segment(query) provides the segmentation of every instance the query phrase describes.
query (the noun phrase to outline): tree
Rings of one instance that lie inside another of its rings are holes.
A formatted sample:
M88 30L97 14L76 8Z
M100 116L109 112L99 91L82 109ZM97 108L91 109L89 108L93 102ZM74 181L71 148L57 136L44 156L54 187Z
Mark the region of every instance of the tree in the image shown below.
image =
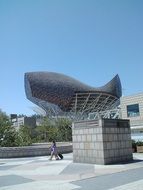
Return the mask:
M69 119L65 118L52 119L52 120L47 117L45 117L41 125L36 127L37 139L40 143L42 141L46 142L54 140L57 141L70 141L72 140L72 136L71 121Z
M16 130L11 126L11 123L8 116L3 112L0 109L0 146L16 146L15 137L16 139L17 134Z
M18 146L22 146L29 145L31 144L30 129L26 126L22 126L17 132L16 130L12 125L12 123L11 123L9 118L5 113L0 110L0 146L7 147Z
M25 146L33 144L32 143L31 135L31 131L29 127L27 126L21 126L19 130L18 129L18 133L16 141L19 146Z
M46 116L43 120L42 124L41 125L36 127L37 135L39 140L41 141L41 140L45 142L52 141L54 138L56 141L57 137L56 138L57 134L57 129L54 124L53 120L51 120L47 117Z
M71 127L72 123L69 119L65 118L59 118L58 120L57 118L56 124L58 128L58 132L59 140L62 141L71 141L72 139L72 129Z

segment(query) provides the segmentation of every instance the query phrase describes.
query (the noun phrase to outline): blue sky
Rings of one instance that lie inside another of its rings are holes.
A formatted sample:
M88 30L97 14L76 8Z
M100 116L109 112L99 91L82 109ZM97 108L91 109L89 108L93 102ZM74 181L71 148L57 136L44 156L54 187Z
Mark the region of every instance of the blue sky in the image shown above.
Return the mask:
M8 114L13 113L22 114L34 114L31 108L35 105L26 99L24 88L24 73L32 71L49 71L62 73L73 77L85 83L96 87L101 86L112 79L118 73L121 80L124 95L128 95L143 92L143 4L143 0L0 0L0 108Z

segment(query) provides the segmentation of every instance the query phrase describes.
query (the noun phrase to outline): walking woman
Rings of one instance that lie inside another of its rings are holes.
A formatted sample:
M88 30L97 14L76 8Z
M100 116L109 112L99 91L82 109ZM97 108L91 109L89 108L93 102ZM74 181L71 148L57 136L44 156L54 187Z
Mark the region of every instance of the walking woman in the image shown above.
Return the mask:
M57 151L56 142L54 140L51 146L51 156L49 160L52 160L53 156L55 156L55 159L58 160L59 159Z

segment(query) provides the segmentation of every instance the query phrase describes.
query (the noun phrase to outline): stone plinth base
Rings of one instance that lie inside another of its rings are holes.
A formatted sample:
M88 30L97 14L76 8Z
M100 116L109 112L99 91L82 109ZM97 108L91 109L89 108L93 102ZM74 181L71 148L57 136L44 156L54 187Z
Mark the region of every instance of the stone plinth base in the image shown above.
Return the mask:
M73 161L76 162L86 163L101 164L109 164L116 163L125 162L129 161L133 159L132 153L132 149L131 132L130 127L129 120L109 119L100 119L102 120L97 120L87 121L77 122L73 123L73 132L72 130L73 138Z

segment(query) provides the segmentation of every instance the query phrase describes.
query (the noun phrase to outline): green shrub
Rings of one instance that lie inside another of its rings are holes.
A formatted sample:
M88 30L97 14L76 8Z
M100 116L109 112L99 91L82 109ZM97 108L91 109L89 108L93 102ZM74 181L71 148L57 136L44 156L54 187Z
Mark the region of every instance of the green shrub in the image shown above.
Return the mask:
M136 141L134 140L132 140L132 148L136 148Z
M143 146L143 141L138 141L132 140L132 146L133 152L137 152L137 146Z
M136 144L136 146L143 146L143 141L137 141Z

